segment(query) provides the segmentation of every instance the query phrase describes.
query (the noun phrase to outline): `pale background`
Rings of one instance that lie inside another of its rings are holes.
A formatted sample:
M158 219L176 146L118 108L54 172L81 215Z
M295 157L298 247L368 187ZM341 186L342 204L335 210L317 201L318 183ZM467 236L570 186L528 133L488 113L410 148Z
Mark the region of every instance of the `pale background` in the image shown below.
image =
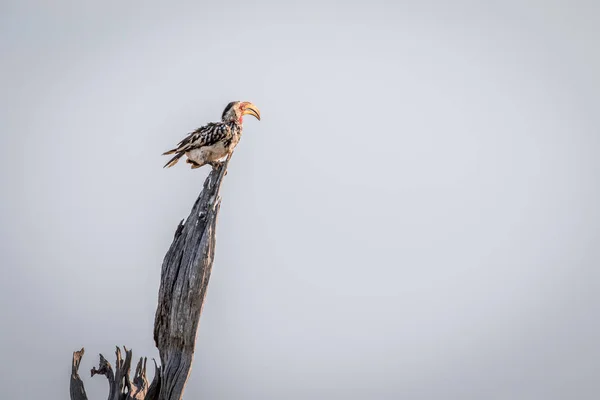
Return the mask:
M161 263L179 219L187 216L208 169L190 171L184 164L165 171L161 155L194 128L218 118L229 100L252 100L262 110L263 122L246 118L245 131L223 186L216 259L201 323L195 362L185 395L186 399L598 399L600 395L600 212L600 94L600 3L596 1L543 1L281 2L256 0L243 2L3 1L0 6L1 94L0 175L1 179L0 384L3 399L67 399L72 350L85 346L87 352L80 368L91 400L107 398L106 379L88 375L100 352L114 362L114 345L132 346L135 356L155 357L152 330Z

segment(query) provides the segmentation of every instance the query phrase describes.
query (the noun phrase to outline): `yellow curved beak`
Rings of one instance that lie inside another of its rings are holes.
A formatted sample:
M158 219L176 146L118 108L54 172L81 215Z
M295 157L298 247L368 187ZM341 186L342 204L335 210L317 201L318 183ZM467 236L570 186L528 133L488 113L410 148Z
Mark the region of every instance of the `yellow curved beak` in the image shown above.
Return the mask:
M242 115L251 115L258 119L260 122L260 112L256 106L252 103L248 102L246 102L243 111Z

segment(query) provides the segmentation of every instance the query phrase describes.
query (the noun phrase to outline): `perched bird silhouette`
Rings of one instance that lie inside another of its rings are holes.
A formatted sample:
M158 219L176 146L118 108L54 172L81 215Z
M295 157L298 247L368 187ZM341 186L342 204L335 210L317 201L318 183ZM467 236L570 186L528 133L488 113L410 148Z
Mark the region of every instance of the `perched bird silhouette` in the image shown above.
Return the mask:
M260 113L258 109L254 104L247 102L234 101L229 103L223 112L221 122L213 122L201 127L190 133L173 149L162 154L165 155L176 154L173 158L166 163L164 167L170 167L176 164L184 154L187 158L186 162L190 164L192 169L200 168L204 165L209 164L215 167L219 164L219 160L231 154L240 140L244 115L251 115L255 117L260 121Z

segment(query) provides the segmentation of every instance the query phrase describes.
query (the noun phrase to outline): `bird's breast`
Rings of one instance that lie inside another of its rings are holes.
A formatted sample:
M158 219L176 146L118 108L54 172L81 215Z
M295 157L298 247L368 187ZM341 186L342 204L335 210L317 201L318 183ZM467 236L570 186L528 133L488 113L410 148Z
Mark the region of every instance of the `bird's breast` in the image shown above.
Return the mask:
M228 147L229 151L231 151L236 147L239 142L241 136L241 132L234 132L234 135L233 133L230 143L229 141Z
M203 164L207 162L215 161L220 159L228 154L228 146L226 146L224 142L220 141L210 146L205 146L190 151L186 153L187 157L199 164Z

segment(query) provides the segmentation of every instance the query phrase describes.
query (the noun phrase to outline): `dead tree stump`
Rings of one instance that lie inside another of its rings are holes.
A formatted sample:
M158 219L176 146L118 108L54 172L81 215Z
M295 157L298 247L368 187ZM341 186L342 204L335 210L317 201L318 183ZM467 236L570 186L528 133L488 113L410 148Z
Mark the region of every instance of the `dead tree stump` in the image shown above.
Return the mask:
M216 224L220 205L220 187L227 170L229 158L219 166L211 171L204 183L204 187L185 222L182 220L176 230L174 239L163 260L154 329L154 339L160 355L161 363L160 369L155 362L155 375L150 386L146 377L146 358L140 358L133 379L129 379L133 351L125 349L125 360L122 359L120 348L116 348L116 362L114 371L109 362L100 354L99 367L91 369L91 375L105 375L109 384L109 400L181 400L191 369L199 320L203 308L214 257ZM84 385L78 373L79 365L84 353L84 348L73 353L72 369L70 391L71 400L87 400Z

